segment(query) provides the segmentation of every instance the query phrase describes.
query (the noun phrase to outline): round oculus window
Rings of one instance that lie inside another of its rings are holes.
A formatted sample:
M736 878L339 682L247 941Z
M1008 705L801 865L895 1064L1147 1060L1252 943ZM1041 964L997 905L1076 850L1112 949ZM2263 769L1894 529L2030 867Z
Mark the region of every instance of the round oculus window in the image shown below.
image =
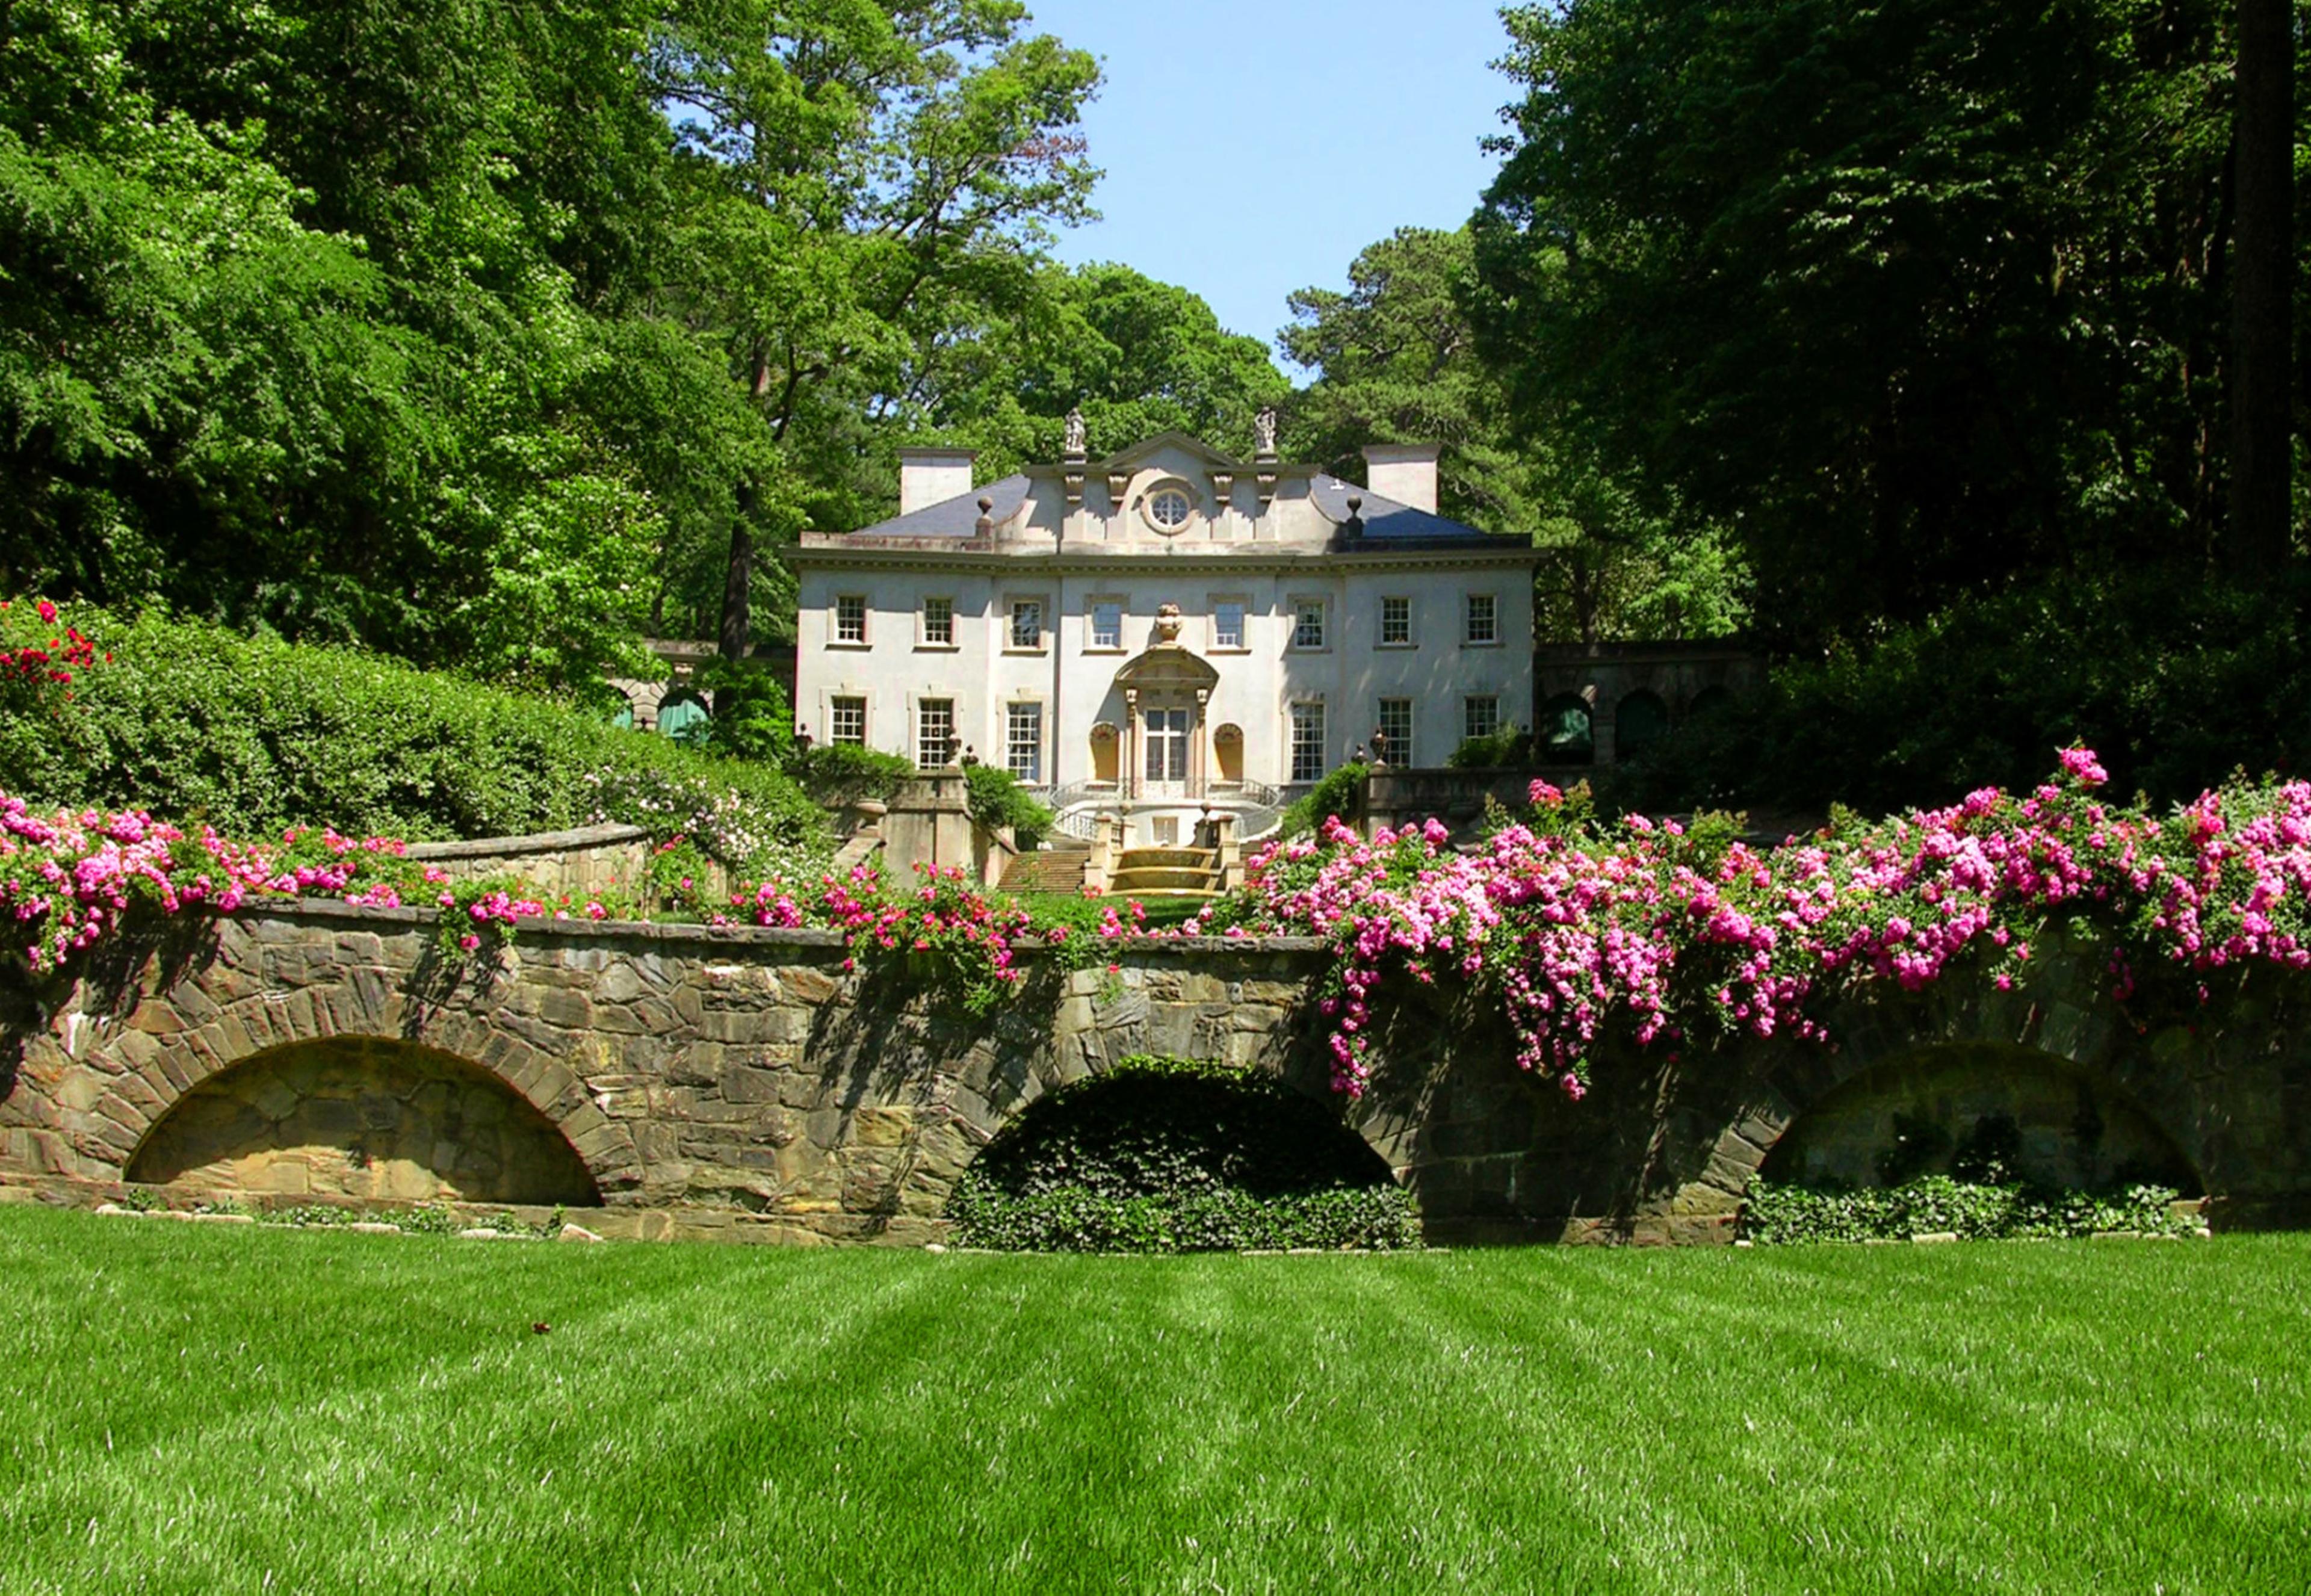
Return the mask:
M1193 502L1186 492L1177 487L1164 487L1148 495L1146 513L1158 529L1168 534L1178 532L1187 525L1193 513Z

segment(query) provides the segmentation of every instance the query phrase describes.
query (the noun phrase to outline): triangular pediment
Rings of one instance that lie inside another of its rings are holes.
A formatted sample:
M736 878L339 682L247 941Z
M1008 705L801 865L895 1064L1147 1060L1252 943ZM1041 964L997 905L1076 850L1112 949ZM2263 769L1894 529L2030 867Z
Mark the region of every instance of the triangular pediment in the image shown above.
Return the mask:
M1187 433L1172 430L1147 438L1103 460L1092 462L1092 468L1105 473L1130 472L1151 462L1168 449L1189 455L1207 468L1236 473L1243 468L1243 463Z

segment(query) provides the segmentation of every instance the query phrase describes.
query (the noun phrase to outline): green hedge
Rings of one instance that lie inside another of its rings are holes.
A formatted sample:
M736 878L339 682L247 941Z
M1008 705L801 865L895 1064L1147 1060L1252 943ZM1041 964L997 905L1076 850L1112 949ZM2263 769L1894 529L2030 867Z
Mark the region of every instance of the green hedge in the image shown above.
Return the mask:
M969 810L975 822L989 828L1010 825L1018 848L1032 850L1049 833L1056 818L1051 809L1033 797L1007 769L982 763L968 766L964 772Z
M1315 830L1327 817L1337 816L1350 823L1363 815L1368 766L1353 761L1325 774L1310 791L1286 807L1280 815L1278 836L1288 838Z
M604 818L641 824L663 836L687 830L724 862L746 868L815 860L827 847L824 813L781 771L707 755L650 735L618 729L594 713L352 650L249 638L214 625L149 615L131 620L75 606L70 618L114 657L78 675L71 699L0 700L0 786L34 803L137 807L178 821L207 819L232 835L277 834L290 825L331 825L343 832L431 841L561 829Z
M2073 1237L2114 1231L2160 1234L2186 1234L2198 1228L2195 1218L2176 1217L2170 1207L2178 1194L2171 1188L2138 1184L2110 1193L2016 1183L1972 1182L1937 1173L1885 1189L1822 1190L1759 1180L1751 1184L1740 1222L1743 1235L1767 1243L1836 1241L1907 1240L1917 1234L1955 1234L1964 1239Z
M1114 1070L1051 1092L1030 1105L987 1147L957 1182L946 1209L962 1244L1024 1251L1192 1252L1302 1247L1402 1248L1420 1244L1417 1210L1380 1160L1329 1108L1265 1077L1188 1060L1143 1056L1124 1060Z

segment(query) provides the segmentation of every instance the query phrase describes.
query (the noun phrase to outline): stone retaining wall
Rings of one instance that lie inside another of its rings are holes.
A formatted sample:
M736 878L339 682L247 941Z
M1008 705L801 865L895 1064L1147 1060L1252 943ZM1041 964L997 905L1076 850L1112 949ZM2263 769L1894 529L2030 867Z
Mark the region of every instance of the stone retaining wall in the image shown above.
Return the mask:
M1330 955L1304 939L1163 941L1120 947L1115 969L1068 970L1031 955L1029 982L990 1018L973 1019L903 979L855 973L832 932L559 923L528 929L494 965L442 962L427 913L310 902L170 927L176 940L118 940L68 989L39 990L0 977L0 1183L100 1200L136 1176L282 1198L601 1200L605 1234L712 1234L765 1240L934 1240L949 1186L979 1149L1029 1100L1138 1051L1177 1052L1273 1073L1330 1102L1315 999ZM1703 1241L1728 1238L1749 1182L1794 1126L1830 1161L1867 1159L1888 1117L1868 1095L1969 1046L2027 1058L2090 1086L2104 1122L2167 1146L2211 1195L2217 1225L2311 1219L2311 1094L2301 983L2259 976L2206 1011L2132 1018L2099 997L2093 962L2046 953L2026 990L1884 994L1827 1016L1841 1046L1777 1042L1603 1053L1583 1102L1518 1072L1498 1017L1468 1007L1400 1007L1379 1032L1374 1089L1343 1112L1420 1199L1432 1239ZM2075 1103L2046 1091L2015 1096L2024 1112L2075 1114Z

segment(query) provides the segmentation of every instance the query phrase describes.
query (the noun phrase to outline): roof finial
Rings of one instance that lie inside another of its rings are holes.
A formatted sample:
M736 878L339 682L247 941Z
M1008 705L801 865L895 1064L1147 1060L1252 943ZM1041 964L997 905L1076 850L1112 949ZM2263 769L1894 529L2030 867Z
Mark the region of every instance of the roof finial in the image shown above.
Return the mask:
M1078 461L1086 457L1087 447L1087 429L1079 407L1071 406L1064 420L1062 452L1065 458Z
M1273 405L1263 405L1255 415L1253 426L1255 458L1266 460L1277 458L1278 414Z
M981 493L977 500L977 506L980 512L975 524L975 533L983 536L991 534L993 528L991 514L994 501L990 494Z

